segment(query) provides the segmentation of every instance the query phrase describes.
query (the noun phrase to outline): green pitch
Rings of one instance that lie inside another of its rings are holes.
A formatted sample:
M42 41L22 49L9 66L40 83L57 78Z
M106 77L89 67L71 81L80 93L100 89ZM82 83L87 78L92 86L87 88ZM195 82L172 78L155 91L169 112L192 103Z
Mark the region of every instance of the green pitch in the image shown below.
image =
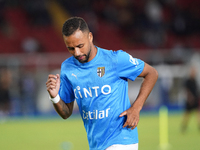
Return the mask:
M9 119L5 122L0 119L0 150L89 150L88 146L87 139L84 127L82 122L80 118L75 116L67 120L63 120L60 118L56 118L48 119L44 118L22 119ZM182 114L174 114L170 113L169 118L169 150L199 150L200 144L200 132L197 128L197 124L195 116L192 117L189 124L188 130L183 134L180 131L180 127L182 116ZM140 122L138 126L139 138L140 142L139 145L139 150L159 150L159 120L157 114L149 115L141 114Z

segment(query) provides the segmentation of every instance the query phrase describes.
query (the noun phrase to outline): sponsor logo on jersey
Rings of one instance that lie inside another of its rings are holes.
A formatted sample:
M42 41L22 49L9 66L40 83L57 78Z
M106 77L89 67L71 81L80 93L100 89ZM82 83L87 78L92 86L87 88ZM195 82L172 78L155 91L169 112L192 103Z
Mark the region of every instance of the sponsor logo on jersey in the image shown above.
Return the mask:
M104 110L99 110L87 111L83 110L82 113L82 117L85 121L86 120L101 119L106 118L109 116L109 112L110 108L108 108Z
M105 67L98 67L97 70L97 74L99 77L103 77L105 73Z
M78 86L74 89L74 94L76 99L78 99L78 95L80 98L97 97L98 97L101 92L103 95L107 95L111 93L111 86L109 85L105 85L101 87L97 86L85 88L80 88L82 87Z

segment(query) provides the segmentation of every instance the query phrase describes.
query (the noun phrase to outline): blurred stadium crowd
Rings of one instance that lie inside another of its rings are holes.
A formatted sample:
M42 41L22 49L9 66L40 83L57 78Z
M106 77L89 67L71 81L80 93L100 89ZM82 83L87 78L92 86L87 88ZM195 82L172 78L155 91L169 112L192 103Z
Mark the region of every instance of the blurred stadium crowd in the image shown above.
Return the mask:
M38 94L45 91L43 85L46 81L46 75L54 69L59 69L61 62L69 56L62 39L61 30L61 26L67 17L74 16L81 16L87 21L90 28L94 35L94 40L95 44L101 47L114 50L121 49L125 50L137 57L141 58L152 65L187 65L200 51L200 1L198 0L105 0L75 0L71 1L65 0L0 0L0 81L2 86L0 88L0 114L33 114L37 113L39 108L42 104L38 102ZM177 78L180 72L175 69ZM198 63L199 57L195 57ZM170 88L173 85L170 80ZM183 73L181 77L187 74Z
M113 49L125 48L126 49L148 49L155 48L164 49L178 47L176 46L187 48L199 48L200 44L198 41L200 34L200 14L199 10L200 2L197 0L189 1L191 0L143 0L139 1L135 0L75 0L71 1L61 0L54 1L61 6L70 16L82 16L88 23L92 32L96 35L95 39L97 44ZM23 52L20 46L24 39L30 36L34 36L43 47L44 48L35 47L35 49L39 49L39 51L48 52L56 51L46 46L44 41L43 41L37 36L42 36L34 32L36 27L38 31L46 29L46 36L55 36L52 32L53 21L50 11L50 4L54 0L0 0L0 26L1 30L0 39L7 43L13 42L14 48L9 47L6 49L1 46L1 53L10 52ZM64 51L62 47L58 47L57 51ZM50 45L51 39L47 39ZM33 42L33 39L27 39Z

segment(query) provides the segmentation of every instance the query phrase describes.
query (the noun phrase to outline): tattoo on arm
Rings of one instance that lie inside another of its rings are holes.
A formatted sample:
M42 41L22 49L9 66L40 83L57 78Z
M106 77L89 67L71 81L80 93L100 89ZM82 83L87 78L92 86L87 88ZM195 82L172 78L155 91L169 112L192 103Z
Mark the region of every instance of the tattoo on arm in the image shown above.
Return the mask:
M58 114L64 119L66 119L71 116L73 109L73 103L75 102L67 103L67 105L64 101L60 100L58 103L54 104L54 107Z

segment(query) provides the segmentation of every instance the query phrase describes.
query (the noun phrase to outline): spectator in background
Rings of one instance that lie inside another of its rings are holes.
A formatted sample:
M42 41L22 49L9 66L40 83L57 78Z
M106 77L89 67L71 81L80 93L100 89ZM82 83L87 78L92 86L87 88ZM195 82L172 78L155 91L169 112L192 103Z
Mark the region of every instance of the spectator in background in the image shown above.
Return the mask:
M42 47L39 41L40 40L35 39L37 38L31 37L27 37L24 39L23 40L21 44L22 50L27 53L33 53L42 52Z
M153 47L157 47L161 45L162 45L165 40L164 24L163 21L163 10L159 2L152 0L151 0L147 2L144 10L147 18L147 26L146 31L144 35L144 40L146 44Z
M20 82L20 94L21 98L20 105L20 110L23 116L24 115L34 115L36 111L36 82L33 73L32 74L30 67L29 69L24 67L25 68L21 69Z
M4 16L3 7L4 9L5 2L1 0L0 1L0 31L3 32L4 32L4 30L6 26L6 22Z
M198 90L196 78L196 70L193 66L193 68L191 68L189 78L186 79L185 84L186 92L186 96L185 111L182 123L182 127L181 128L182 132L186 132L185 131L187 128L188 124L191 114L191 112L198 109L199 107L199 103L200 105L199 101ZM198 123L199 131L200 129L200 110L197 115Z
M47 1L43 0L32 0L26 1L24 0L23 2L24 10L26 11L28 19L29 19L30 23L30 24L35 25L42 26L51 24L51 18L48 12L47 7Z
M6 3L6 1L4 0L0 0L0 34L4 35L5 36L10 37L11 36L13 31L11 26L10 25L7 21L4 15L5 14L4 10Z
M1 84L0 89L0 116L2 115L4 116L9 114L11 107L11 102L10 95L9 91L11 83L11 73L9 69L4 68L0 70L0 86Z

